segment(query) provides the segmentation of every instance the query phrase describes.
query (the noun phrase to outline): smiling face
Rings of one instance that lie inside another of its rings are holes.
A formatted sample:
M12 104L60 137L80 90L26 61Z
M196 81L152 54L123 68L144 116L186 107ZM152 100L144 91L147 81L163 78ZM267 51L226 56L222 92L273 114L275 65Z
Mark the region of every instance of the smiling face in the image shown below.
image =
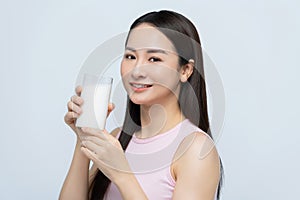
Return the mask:
M147 24L142 24L131 30L126 46L124 56L121 65L121 73L124 86L132 102L136 104L144 104L149 105L170 103L169 100L176 101L180 88L180 73L179 58L173 45L169 39L161 32L154 27Z

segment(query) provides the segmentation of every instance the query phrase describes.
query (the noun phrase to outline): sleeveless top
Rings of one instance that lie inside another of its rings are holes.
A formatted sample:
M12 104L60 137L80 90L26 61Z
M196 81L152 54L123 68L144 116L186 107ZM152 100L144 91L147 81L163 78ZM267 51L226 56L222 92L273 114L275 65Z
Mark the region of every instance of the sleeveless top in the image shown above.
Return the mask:
M206 133L186 119L185 119L174 127L166 132L149 138L142 139L138 138L133 134L132 138L127 147L125 154L133 173L134 173L139 183L149 200L171 200L176 182L171 174L171 166L175 152L183 139L190 134L197 132L201 132L207 135ZM111 182L104 196L104 200L122 200L121 194L114 183Z

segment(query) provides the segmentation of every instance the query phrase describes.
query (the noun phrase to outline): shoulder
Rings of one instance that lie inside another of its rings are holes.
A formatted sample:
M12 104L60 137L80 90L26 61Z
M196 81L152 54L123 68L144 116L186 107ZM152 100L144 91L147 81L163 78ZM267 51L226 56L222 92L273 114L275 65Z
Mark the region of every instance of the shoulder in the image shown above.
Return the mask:
M216 159L219 163L219 156L213 140L204 132L200 131L195 131L184 137L177 149L173 160L177 162L178 165L182 160L198 157L200 160L211 159Z
M218 153L213 141L208 135L202 132L195 132L185 137L179 146L175 154L174 161L175 161L172 165L171 172L176 183L174 193L175 197L180 197L175 199L179 199L185 195L191 194L195 195L189 199L196 199L200 197L205 199L214 195L219 182L220 174L220 162Z

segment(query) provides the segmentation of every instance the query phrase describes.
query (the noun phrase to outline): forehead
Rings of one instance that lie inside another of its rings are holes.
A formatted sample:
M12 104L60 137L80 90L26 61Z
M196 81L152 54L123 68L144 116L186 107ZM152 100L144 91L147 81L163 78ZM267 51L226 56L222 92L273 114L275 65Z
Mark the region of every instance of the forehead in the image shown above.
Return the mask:
M166 51L175 52L175 49L172 43L164 34L154 27L146 24L142 24L131 30L129 35L128 38L126 46L135 49L142 49L147 48L162 49Z

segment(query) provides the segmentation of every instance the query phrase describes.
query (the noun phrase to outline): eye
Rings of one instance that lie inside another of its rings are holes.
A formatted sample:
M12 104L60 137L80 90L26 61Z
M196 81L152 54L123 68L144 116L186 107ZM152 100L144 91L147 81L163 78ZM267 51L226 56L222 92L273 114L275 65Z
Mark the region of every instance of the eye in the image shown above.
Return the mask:
M152 62L158 62L163 61L159 58L157 57L153 57L149 58L149 61Z
M130 60L135 59L135 56L131 54L125 54L124 57L125 58Z

